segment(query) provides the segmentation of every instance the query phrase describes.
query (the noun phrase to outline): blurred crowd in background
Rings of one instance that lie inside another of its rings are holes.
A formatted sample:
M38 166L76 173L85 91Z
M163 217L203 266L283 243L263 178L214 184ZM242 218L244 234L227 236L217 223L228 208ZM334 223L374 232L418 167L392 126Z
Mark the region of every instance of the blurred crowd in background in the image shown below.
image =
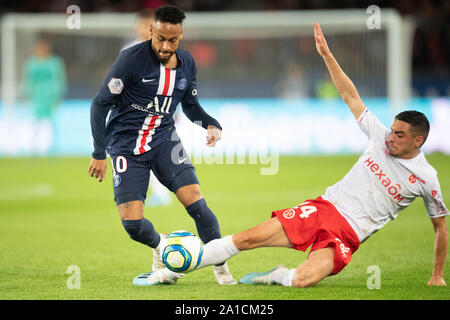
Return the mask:
M43 0L39 1L31 0L19 0L15 1L0 1L0 14L15 12L65 12L67 7L72 4L78 5L82 12L138 12L145 8L154 9L164 4L174 4L187 11L238 11L261 10L298 10L358 8L363 9L375 4L382 8L396 8L401 15L413 18L417 26L414 34L412 60L413 65L412 84L414 95L419 96L450 96L450 1L446 0L387 0L383 1L365 0L361 1L351 0L249 0L242 1L234 0L130 0L126 1L114 0Z
M136 28L123 31L122 27L105 28L90 32L67 31L66 25L54 29L45 27L45 21L37 23L37 28L15 29L13 50L15 77L21 90L9 90L16 93L17 106L31 106L33 125L26 124L22 131L16 127L24 121L12 122L5 118L0 126L0 154L16 154L22 152L39 155L65 153L57 150L57 146L71 145L76 139L68 135L69 144L56 144L54 136L57 132L56 109L63 102L77 106L88 106L103 81L108 70L120 51L128 46L149 38L148 27L155 9L166 4L175 5L186 11L188 20L190 12L272 11L346 9L365 9L376 4L383 15L383 9L392 8L412 20L415 27L412 36L411 61L412 65L411 88L412 97L450 97L450 0L444 0L268 0L39 0L22 0L10 1L0 0L0 18L9 13L54 13L67 14L67 8L71 5L77 5L82 13L127 13L136 15ZM208 29L212 36L206 39L185 36L180 46L193 54L198 69L201 98L223 99L248 98L268 99L279 98L298 99L307 98L339 98L338 94L316 51L312 34L298 32L274 37L252 38L239 34L230 38L219 38L216 33L224 29ZM388 94L387 85L388 66L387 29L379 30L340 31L327 35L327 40L334 53L357 86L362 97L386 98ZM21 131L19 138L33 137L34 143L18 143L14 137L5 138L7 132ZM4 93L6 78L3 71L7 62L0 65L2 76L0 87ZM4 33L0 33L0 47L5 45ZM75 115L67 113L69 121L64 123L65 129ZM1 47L0 57L6 57L6 49ZM88 152L89 147L84 146L83 152Z

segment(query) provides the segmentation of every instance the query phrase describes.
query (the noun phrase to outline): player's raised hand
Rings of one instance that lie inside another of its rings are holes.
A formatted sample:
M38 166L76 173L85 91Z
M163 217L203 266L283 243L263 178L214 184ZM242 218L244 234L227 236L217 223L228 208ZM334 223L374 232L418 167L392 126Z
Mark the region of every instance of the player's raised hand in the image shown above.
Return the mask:
M207 140L206 145L209 147L214 147L218 141L222 138L222 130L214 126L210 125L207 129L207 133L206 140Z
M316 23L313 23L314 27L314 36L315 40L316 48L319 54L324 58L331 55L331 51L329 49L325 38L321 29L320 25Z
M102 182L106 175L107 163L106 159L100 160L95 159L91 159L88 170L90 176L95 178L99 181L97 182Z

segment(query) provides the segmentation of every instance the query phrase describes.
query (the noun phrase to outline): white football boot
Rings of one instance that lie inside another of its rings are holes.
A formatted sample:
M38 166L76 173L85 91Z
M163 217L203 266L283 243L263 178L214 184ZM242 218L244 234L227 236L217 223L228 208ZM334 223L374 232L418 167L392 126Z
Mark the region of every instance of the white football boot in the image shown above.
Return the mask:
M226 263L222 265L213 267L213 270L217 283L221 285L234 285L238 283L239 282L235 279L234 279L230 272Z
M166 235L168 234L161 233L160 236L160 242L157 247L153 249L153 254L152 271L157 271L165 268L165 266L162 260L161 255L161 249L162 249L166 246L167 242Z
M137 286L148 286L161 285L159 284L166 285L175 284L179 278L183 277L185 275L183 274L173 272L166 268L164 268L156 271L145 273L134 278L132 283Z

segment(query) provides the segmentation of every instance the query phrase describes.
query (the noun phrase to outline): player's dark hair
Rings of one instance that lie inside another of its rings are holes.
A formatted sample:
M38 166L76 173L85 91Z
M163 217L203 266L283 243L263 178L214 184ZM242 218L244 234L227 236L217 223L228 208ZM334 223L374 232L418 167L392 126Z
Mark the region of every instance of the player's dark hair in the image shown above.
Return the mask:
M186 17L183 11L176 7L171 5L166 5L159 8L155 11L154 17L154 21L167 22L173 24L182 24L183 21Z
M424 143L429 135L430 125L428 120L424 114L417 111L412 110L408 111L404 111L395 116L395 119L409 123L416 136L424 136Z

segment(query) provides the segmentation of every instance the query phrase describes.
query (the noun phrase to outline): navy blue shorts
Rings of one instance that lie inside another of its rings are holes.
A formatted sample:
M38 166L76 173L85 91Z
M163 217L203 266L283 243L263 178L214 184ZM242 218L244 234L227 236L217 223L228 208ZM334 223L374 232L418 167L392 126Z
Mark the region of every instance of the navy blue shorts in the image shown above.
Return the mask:
M175 139L166 141L147 152L141 155L116 155L112 157L114 196L115 201L118 204L129 201L138 200L144 201L147 193L150 175L150 170L163 185L173 192L176 192L182 186L193 184L199 184L194 168L180 140ZM180 174L187 169L190 169L187 174ZM117 199L119 195L122 200L119 203ZM176 179L179 175L182 178Z

